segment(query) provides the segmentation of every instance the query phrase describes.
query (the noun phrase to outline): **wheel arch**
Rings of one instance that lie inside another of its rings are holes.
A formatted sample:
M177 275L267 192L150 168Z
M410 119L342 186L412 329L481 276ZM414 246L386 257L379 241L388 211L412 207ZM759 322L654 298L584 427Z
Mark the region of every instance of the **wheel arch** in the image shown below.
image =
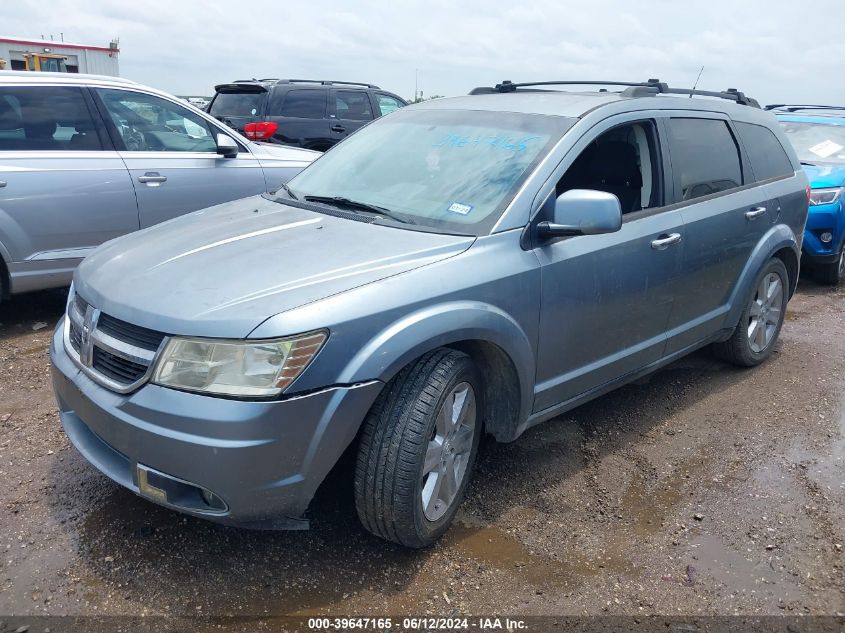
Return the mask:
M339 382L347 384L377 379L387 383L401 370L435 348L446 347L466 352L477 365L485 383L485 416L488 431L500 442L515 439L520 420L527 418L532 405L535 358L530 338L513 318L494 306L478 302L465 301L429 307L405 316L384 329L362 346L340 374ZM488 397L497 391L505 394L504 399Z
M735 328L745 307L745 299L750 291L758 272L771 258L776 257L783 261L789 275L789 296L791 297L797 287L800 257L800 248L793 232L788 226L780 224L771 228L759 241L749 257L730 298L730 307L725 326L731 329Z

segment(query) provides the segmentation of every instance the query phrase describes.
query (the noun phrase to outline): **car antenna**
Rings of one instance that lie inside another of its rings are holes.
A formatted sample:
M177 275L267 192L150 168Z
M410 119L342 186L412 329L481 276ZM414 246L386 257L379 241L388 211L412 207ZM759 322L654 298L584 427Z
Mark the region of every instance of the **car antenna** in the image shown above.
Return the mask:
M703 65L700 70L692 88L693 92L696 89L699 81L704 69ZM692 91L689 96L689 98L690 98L694 97Z

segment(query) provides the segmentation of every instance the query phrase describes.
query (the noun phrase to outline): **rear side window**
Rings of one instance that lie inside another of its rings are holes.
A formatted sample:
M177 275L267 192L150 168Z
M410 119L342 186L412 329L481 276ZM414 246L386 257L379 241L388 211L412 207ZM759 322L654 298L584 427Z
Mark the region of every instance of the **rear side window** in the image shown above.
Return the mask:
M738 148L726 122L720 120L696 118L673 118L668 121L669 133L668 137L672 164L676 177L680 181L682 200L690 200L739 187L742 183L742 172Z
M376 94L380 115L385 115L402 107L404 104L395 98L384 94Z
M326 112L327 94L327 90L301 89L294 89L283 93L283 100L281 108L274 108L273 114L284 117L314 119L321 119L325 117Z
M360 91L338 91L336 94L336 115L338 119L359 120L369 120L373 119L373 114L369 96L366 92Z
M217 94L210 108L210 114L217 116L226 116L249 117L254 116L259 113L264 99L267 93L265 92L240 92L232 93L224 92Z
M35 151L90 151L103 149L96 131L95 124L80 88L40 86L36 87L0 87L0 150Z
M745 147L756 180L759 181L794 174L793 166L780 142L771 130L763 126L739 122L734 122Z

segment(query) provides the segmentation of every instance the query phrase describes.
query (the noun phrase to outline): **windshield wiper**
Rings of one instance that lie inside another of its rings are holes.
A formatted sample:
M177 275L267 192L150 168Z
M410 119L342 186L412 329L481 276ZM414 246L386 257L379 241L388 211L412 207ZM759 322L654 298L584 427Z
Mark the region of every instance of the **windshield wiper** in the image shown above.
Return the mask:
M348 198L340 196L329 196L307 195L303 199L310 202L315 202L339 207L362 211L375 214L392 219L398 222L408 224L417 224L412 220L403 218L396 215L390 210L380 206L352 200Z
M814 163L813 163L801 160L800 163L801 165L810 166L818 166Z
M286 183L281 183L280 188L284 190L292 199L297 200L299 199L297 195L292 191Z

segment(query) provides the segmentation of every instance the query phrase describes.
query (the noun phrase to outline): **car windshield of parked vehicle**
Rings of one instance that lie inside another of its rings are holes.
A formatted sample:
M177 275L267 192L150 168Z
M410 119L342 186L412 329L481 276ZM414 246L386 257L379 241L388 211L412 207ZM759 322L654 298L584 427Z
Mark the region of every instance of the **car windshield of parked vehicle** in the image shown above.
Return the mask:
M209 113L215 116L255 116L258 112L261 106L262 101L266 94L265 92L246 92L228 93L225 92L217 94L212 103Z
M845 165L845 125L820 123L785 121L781 120L781 125L795 149L801 161L805 163L831 163Z
M440 232L479 235L489 232L522 183L553 145L572 124L574 120L561 117L501 112L403 109L377 120L336 146L289 182L289 190L301 201L318 196L325 205L329 197L354 212L378 213L364 206L381 207L387 212L378 222Z

